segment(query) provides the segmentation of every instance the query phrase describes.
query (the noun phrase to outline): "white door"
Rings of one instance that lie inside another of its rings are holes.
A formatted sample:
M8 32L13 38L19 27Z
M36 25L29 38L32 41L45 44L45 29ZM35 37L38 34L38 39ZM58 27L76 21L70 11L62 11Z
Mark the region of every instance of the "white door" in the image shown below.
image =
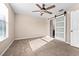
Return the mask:
M55 23L56 21L55 26L55 38L57 39L65 42L65 35L66 23L66 17L63 15L56 17L56 19Z
M79 11L72 11L71 14L71 45L77 47L79 47Z

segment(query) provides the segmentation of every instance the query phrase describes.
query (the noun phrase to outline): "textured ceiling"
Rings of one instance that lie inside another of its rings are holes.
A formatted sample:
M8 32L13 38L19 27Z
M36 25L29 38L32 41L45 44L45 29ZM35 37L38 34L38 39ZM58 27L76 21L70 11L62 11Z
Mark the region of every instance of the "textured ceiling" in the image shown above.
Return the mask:
M25 14L30 15L36 17L42 18L46 19L54 16L54 15L60 13L58 11L61 9L67 10L68 9L75 4L71 3L48 3L44 4L47 6L45 7L48 7L54 4L55 6L56 4L56 7L49 10L50 11L54 14L48 14L46 13L42 16L39 15L41 14L37 12L33 12L31 11L38 10L40 9L33 3L12 3L10 4L14 10L16 14ZM40 5L42 5L41 2Z

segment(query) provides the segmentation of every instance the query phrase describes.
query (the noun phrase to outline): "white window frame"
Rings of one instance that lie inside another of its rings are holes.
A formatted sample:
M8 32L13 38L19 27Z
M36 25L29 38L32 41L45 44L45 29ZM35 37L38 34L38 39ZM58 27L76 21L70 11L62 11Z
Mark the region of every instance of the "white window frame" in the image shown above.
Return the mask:
M5 12L5 16L6 28L6 33L5 37L1 37L0 40L1 41L2 41L8 38L8 10L7 6L3 3L0 3L4 6Z

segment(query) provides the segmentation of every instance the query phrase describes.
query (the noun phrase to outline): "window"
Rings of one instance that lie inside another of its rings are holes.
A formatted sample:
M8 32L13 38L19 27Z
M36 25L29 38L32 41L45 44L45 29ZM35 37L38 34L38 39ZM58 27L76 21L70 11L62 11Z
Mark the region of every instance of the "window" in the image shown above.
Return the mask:
M5 4L0 3L0 41L1 41L7 38L8 36L8 9L5 5Z

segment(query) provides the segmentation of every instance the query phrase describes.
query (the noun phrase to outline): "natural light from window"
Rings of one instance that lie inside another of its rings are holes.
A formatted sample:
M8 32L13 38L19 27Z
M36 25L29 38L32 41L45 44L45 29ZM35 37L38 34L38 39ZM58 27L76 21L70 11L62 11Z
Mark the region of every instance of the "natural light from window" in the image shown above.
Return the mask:
M6 4L0 3L0 41L1 41L5 40L8 36L8 8L4 5Z

